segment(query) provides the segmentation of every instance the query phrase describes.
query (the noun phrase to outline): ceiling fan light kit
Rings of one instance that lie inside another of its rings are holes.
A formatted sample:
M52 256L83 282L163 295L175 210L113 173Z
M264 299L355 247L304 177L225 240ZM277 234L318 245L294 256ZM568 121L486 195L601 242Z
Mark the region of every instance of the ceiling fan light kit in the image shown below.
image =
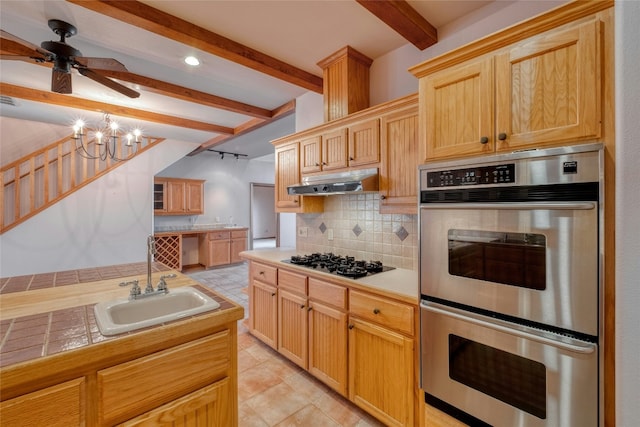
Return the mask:
M112 58L105 58L83 57L81 52L65 42L67 38L77 34L77 28L71 24L57 19L49 19L48 25L54 33L60 37L60 41L45 41L41 43L40 47L17 37L2 30L2 35L35 52L27 58L36 62L48 62L53 63L51 86L51 91L57 93L68 94L72 93L71 69L75 68L79 73L128 97L135 98L140 97L139 93L123 85L100 74L99 70L129 72L123 64ZM2 55L2 59L17 60L23 60L27 59L24 55Z

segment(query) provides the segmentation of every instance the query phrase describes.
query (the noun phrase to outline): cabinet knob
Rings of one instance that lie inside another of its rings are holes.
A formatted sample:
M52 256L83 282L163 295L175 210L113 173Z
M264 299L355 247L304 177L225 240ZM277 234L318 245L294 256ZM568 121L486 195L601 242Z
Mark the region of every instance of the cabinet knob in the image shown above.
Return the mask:
M507 139L507 134L505 133L499 133L498 138L499 140L503 141Z
M299 307L302 309L306 308L305 307L305 305L303 304Z
M307 310L309 311L313 310L312 309L311 305L310 308L309 306Z
M348 329L353 329L354 327L353 323L352 325L351 323L349 326L348 324Z
M295 200L294 198L293 203L299 203L299 202L296 198Z
M275 292L270 294L272 295L271 296L273 297L277 294Z
M260 275L265 275L265 272L264 271L260 271L259 274Z
M352 161L355 159L353 157L349 157L349 160Z
M488 137L484 136L480 138L480 143L483 144L487 144L489 141Z
M383 200L387 199L386 198L386 196L384 195L380 195L380 199Z
M373 313L377 315L378 313L379 315L380 311L378 308L374 308L373 311Z

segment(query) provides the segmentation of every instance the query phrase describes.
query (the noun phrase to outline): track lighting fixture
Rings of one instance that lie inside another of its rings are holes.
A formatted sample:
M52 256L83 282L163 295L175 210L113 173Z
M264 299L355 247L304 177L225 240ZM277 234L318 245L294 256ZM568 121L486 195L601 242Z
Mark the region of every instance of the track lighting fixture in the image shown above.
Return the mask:
M229 152L220 151L211 149L206 150L212 152L219 154L221 160L224 160L226 154L227 155L232 156L234 157L236 161L240 159L240 157L248 157L248 155L244 154Z

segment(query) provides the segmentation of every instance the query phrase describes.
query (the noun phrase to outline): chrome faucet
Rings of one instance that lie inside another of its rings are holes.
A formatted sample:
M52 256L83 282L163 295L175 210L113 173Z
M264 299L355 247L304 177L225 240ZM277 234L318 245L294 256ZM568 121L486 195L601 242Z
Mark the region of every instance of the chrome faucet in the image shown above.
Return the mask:
M147 281L143 294L139 285L139 281L135 280L127 282L121 282L118 286L127 286L132 285L129 298L133 300L161 294L165 294L169 292L167 284L165 279L170 278L175 278L176 274L161 275L157 288L155 290L152 283L152 272L151 265L153 257L156 253L155 240L153 236L149 235L147 239Z

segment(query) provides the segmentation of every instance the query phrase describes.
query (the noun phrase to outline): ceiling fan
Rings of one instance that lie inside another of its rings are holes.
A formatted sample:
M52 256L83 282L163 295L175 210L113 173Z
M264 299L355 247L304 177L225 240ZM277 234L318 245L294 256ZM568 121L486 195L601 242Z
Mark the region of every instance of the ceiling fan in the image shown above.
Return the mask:
M76 27L63 21L55 19L50 19L47 24L60 39L59 41L45 41L41 43L41 47L28 42L5 31L0 29L3 45L5 41L19 45L22 55L13 55L1 54L0 59L14 60L33 61L40 63L47 62L53 63L51 86L51 91L66 94L72 93L71 68L76 69L80 74L131 98L140 97L139 93L121 84L102 75L97 71L102 70L128 72L125 66L117 60L110 58L83 57L80 51L66 43L66 39L78 33Z

